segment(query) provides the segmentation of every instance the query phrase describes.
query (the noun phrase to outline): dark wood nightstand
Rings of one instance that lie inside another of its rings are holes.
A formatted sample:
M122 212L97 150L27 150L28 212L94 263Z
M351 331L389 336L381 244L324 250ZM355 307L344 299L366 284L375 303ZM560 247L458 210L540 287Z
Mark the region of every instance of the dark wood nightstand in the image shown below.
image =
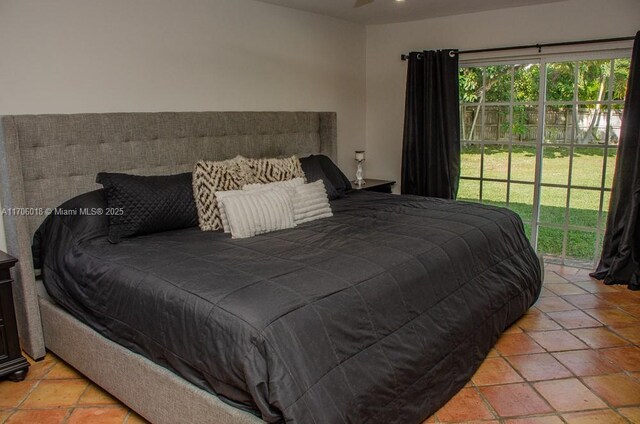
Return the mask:
M17 263L16 259L0 251L0 378L6 377L13 381L20 381L24 380L28 371L29 364L22 355L19 341L12 292L12 285L13 281L11 277L10 269Z
M397 182L388 180L369 179L365 178L365 184L359 186L355 181L351 181L353 190L362 190L379 192L388 193L392 193L392 186Z

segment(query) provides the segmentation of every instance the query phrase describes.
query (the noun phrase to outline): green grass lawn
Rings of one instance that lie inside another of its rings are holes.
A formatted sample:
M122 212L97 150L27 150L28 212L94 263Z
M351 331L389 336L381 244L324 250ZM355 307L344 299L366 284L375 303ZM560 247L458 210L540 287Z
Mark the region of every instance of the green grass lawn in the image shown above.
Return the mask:
M562 253L563 230L545 227L545 223L562 225L566 218L571 225L596 229L598 222L598 212L601 200L599 190L570 189L568 217L566 208L567 196L567 189L543 186L541 190L540 209L540 218L541 224L538 242L538 252L556 256ZM605 177L605 187L611 188L616 151L610 151L605 159L603 149L591 147L576 147L574 154L573 169L571 177L571 185L597 188L601 186L603 163L606 159L607 171ZM569 148L546 148L542 161L542 184L567 184L569 180ZM522 217L527 231L530 236L533 205L533 185L512 183L510 189L508 206ZM535 175L535 147L518 147L513 147L511 158L511 181L533 182ZM501 146L485 146L484 163L484 178L507 179L509 166L509 149ZM593 259L595 250L596 233L587 231L568 230L567 256L579 259ZM469 146L462 149L462 176L479 177L481 164L481 146ZM500 182L484 182L482 189L484 203L500 206L507 206L507 184ZM458 200L479 201L480 182L461 179ZM605 220L609 202L609 193L605 192L603 200L604 209L603 220Z

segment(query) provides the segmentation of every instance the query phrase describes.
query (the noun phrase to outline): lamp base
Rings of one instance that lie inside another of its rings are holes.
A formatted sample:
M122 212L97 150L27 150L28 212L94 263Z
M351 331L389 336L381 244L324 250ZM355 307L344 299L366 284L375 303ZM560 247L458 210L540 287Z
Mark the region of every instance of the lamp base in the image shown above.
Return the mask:
M363 176L363 161L365 160L358 160L357 162L356 181L355 179L356 184L360 187L365 184L365 182Z

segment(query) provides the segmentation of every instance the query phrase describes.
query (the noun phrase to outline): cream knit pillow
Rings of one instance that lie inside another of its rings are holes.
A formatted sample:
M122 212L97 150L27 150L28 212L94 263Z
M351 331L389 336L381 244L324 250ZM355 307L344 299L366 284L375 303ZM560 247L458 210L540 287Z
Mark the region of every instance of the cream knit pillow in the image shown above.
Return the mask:
M333 216L324 184L322 180L318 180L312 183L301 185L288 189L289 194L292 198L295 224L297 225L319 219Z
M322 180L308 184L304 184L302 179L298 178L293 180L268 184L261 184L245 185L243 190L236 190L217 192L218 205L225 233L232 233L233 238L244 238L270 231L276 231L272 229L265 231L251 231L251 217L256 217L266 222L265 216L274 217L273 203L259 203L251 202L247 194L253 194L277 192L288 196L292 209L294 226L299 224L333 216L324 184ZM238 222L243 226L234 234L230 223L228 207L229 203L238 208L250 208L245 210L238 209L231 213L242 213L245 220ZM276 229L292 228L288 226L279 226ZM250 231L244 231L247 226ZM261 206L267 209L260 210ZM249 210L251 207L258 210Z
M246 238L265 233L295 227L292 202L288 193L283 189L273 189L271 190L243 191L232 193L227 193L219 197L219 201L225 211L230 231L233 239Z
M304 183L304 179L299 177L291 180L277 182L265 184L256 183L252 184L247 184L243 186L242 190L246 191L265 190L270 190L276 188L291 188L303 185ZM219 204L218 205L222 226L225 233L230 233L230 230L227 217L226 216L226 212L223 205ZM230 191L223 191L215 193L217 198L224 197L236 194L243 192L235 189Z

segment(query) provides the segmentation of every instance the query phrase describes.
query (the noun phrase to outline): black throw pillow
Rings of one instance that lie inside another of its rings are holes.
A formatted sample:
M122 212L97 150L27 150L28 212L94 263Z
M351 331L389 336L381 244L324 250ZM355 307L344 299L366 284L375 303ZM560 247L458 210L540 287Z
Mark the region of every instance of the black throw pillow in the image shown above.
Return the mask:
M333 162L330 158L324 155L311 155L305 158L301 158L300 161L308 182L313 182L319 179L323 180L330 200L344 197L346 193L353 189L349 180Z
M164 176L139 176L115 173L98 173L96 181L104 186L107 203L107 208L106 212L109 217L109 241L116 244L123 238L196 226L198 222L197 212L193 196L192 181L192 173Z
M300 162L306 178L307 183L312 183L318 180L322 180L324 184L329 200L333 200L339 198L340 196L335 188L324 172L320 164L317 156L312 155L304 158L300 158Z

